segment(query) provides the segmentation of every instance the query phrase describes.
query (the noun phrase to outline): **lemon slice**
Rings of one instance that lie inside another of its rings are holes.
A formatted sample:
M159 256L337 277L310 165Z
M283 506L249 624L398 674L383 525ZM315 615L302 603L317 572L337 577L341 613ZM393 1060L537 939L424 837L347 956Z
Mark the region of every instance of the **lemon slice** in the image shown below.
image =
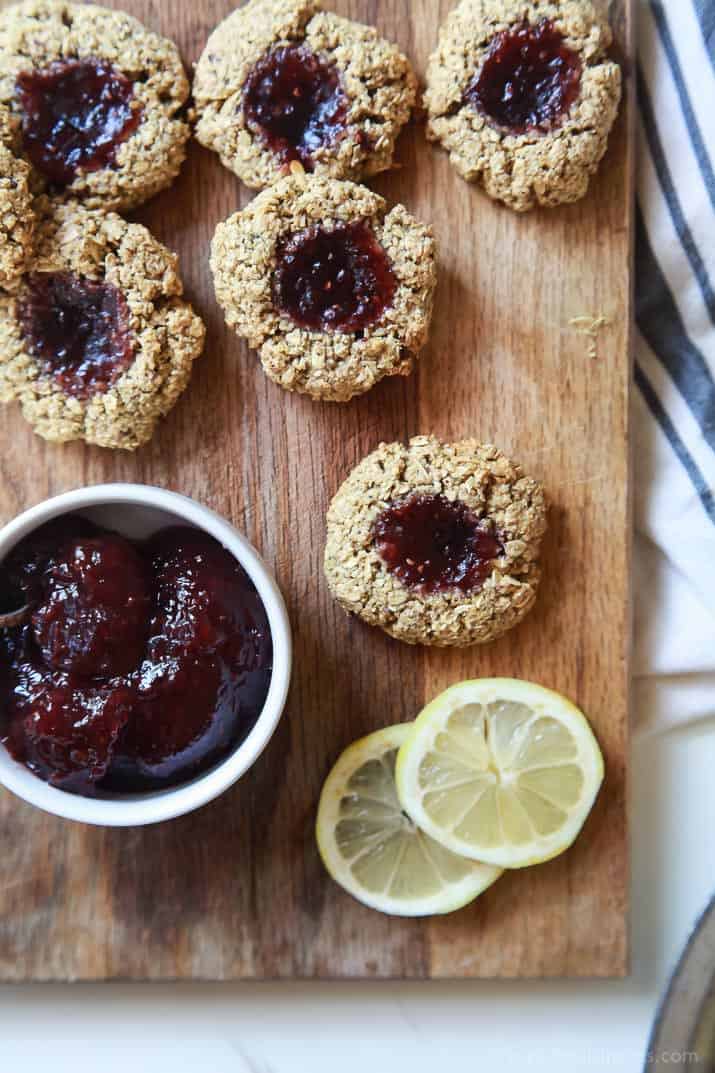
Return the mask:
M447 913L468 904L497 879L502 870L459 857L420 831L402 811L396 792L394 773L397 754L409 734L410 724L400 724L374 733L354 743L343 752L325 782L319 804L316 827L317 845L325 866L334 880L362 903L388 914L403 916L418 916Z
M563 696L532 683L509 679L487 679L461 682L440 695L421 712L400 749L395 773L400 803L415 823L452 852L505 868L517 868L546 861L567 849L577 836L593 804L603 778L603 761L599 746L584 715Z

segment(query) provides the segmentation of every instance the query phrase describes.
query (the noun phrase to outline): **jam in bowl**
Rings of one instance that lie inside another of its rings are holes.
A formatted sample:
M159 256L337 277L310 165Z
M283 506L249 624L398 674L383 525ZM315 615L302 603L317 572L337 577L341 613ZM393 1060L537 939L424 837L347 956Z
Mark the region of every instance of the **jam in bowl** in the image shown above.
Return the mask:
M247 770L267 743L283 710L290 673L290 634L284 605L276 584L254 550L233 527L207 509L175 493L136 485L109 485L64 494L25 513L0 532L0 782L30 802L63 816L101 824L128 825L153 822L189 811L221 793Z

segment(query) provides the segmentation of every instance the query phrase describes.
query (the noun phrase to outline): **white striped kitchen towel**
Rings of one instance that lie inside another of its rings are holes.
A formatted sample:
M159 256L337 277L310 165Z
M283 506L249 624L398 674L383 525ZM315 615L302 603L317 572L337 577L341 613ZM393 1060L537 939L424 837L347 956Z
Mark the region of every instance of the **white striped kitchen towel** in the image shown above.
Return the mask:
M639 101L636 278L636 357L635 372L636 640L637 716L639 729L648 733L715 715L715 0L651 0L639 7L639 57L635 74Z

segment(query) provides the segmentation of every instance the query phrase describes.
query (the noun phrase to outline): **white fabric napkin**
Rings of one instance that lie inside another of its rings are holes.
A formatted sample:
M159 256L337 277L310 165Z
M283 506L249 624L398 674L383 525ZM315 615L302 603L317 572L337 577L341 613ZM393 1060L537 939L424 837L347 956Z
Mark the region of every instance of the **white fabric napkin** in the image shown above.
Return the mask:
M652 0L639 8L639 58L636 73L639 100L636 289L636 390L634 404L636 545L635 552L635 655L637 734L649 734L715 715L715 0Z

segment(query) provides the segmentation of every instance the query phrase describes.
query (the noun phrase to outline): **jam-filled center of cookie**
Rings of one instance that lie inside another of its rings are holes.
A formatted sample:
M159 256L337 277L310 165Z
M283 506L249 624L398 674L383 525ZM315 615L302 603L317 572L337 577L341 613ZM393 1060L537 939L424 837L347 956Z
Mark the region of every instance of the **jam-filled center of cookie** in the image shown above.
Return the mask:
M289 45L272 49L255 65L244 87L243 105L247 123L285 163L298 159L307 170L311 170L315 151L331 143L344 130L348 104L337 69L323 60L305 45Z
M578 54L566 46L564 37L550 20L545 19L536 25L531 25L526 21L496 35L491 44L481 69L467 90L466 97L480 112L497 125L514 134L537 130L549 131L563 121L579 94L582 65Z
M331 230L314 227L290 236L280 245L274 281L274 302L279 310L289 315L296 324L307 329L322 331L358 332L375 323L394 299L397 281L387 255L366 221L341 223Z
M33 274L27 278L25 291L19 303L19 322L24 341L30 352L37 360L45 374L51 376L66 394L85 399L108 390L132 362L133 343L129 325L129 311L124 294L113 285L88 279L69 272Z
M62 186L71 183L78 173L100 170L115 163L117 149L137 128L141 120L141 109L133 106L133 85L124 75L107 62L99 59L57 61L45 68L21 73L17 79L17 90L23 113L22 128L24 149L32 163L54 184Z
M390 504L376 519L373 529L373 539L378 552L390 572L396 575L405 585L426 594L457 589L468 592L478 588L491 573L493 561L503 553L503 547L492 531L460 500L451 501L442 495L414 494Z

